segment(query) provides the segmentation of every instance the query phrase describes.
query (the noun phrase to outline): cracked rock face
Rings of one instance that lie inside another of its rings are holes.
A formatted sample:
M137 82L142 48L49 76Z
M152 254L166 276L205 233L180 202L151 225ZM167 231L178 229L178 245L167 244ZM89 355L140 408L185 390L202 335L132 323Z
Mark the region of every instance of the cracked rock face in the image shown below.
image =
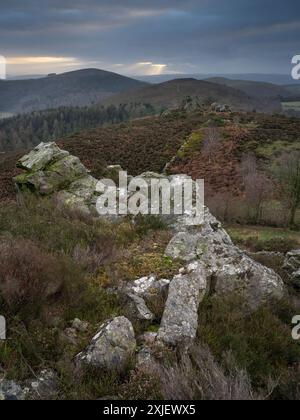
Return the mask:
M85 364L107 370L113 370L120 371L125 368L127 361L134 353L136 346L135 334L131 323L126 317L117 317L103 324L100 330L92 340L90 346L76 357L76 361L80 364Z
M214 290L211 291L219 295L225 295L234 292L238 292L245 298L245 302L250 310L255 310L262 304L271 299L280 299L284 296L285 290L283 282L279 276L272 270L263 266L250 258L246 254L233 244L229 236L218 221L205 209L205 221L203 226L196 227L191 230L179 231L172 239L168 245L166 251L166 255L173 258L180 258L188 262L195 261L201 262L205 271L212 281ZM181 230L183 226L178 226L179 230Z
M204 298L208 288L207 278L207 274L201 263L195 262L187 267L186 274L180 274L174 277L169 286L169 293L157 338L167 344L171 345L175 345L183 341L188 341L195 338L198 326L198 311L199 305Z

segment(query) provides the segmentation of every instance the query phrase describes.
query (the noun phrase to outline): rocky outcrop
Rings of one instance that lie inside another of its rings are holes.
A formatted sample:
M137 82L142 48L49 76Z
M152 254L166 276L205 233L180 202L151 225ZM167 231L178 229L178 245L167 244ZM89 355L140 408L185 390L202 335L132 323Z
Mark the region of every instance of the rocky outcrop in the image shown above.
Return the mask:
M94 337L89 347L75 358L78 364L84 364L98 368L101 368L110 371L122 371L126 366L129 359L134 353L136 346L135 334L131 322L125 317L121 316L107 322L102 325L99 332Z
M288 253L287 254L285 259L283 268L285 269L289 277L291 283L293 287L298 288L296 289L300 288L300 249L296 250L293 250Z
M257 309L260 305L269 300L283 298L285 290L283 282L279 276L272 270L263 266L249 257L242 251L233 244L229 236L218 221L211 215L208 209L205 209L205 223L200 227L188 230L184 223L178 224L176 228L177 232L168 245L166 251L166 255L175 258L180 258L188 262L195 261L200 261L203 267L211 281L211 288L210 292L220 295L225 295L233 292L237 292L244 297L245 304L252 311Z
M88 174L89 172L77 157L70 155L67 151L63 151L54 143L41 143L30 153L19 160L18 166L26 172L14 178L19 195L30 192L42 196L47 196L51 195L55 196L59 204L73 210L89 215L95 212L95 205L98 194L96 190L97 180Z
M174 345L195 339L198 325L198 308L206 294L222 296L235 293L243 298L245 310L255 311L260 305L270 300L280 299L284 296L285 290L282 280L274 271L261 265L233 244L230 237L215 217L205 208L205 217L196 226L192 225L193 214L176 215L175 211L168 216L162 216L174 235L166 249L166 256L185 261L185 267L172 280L158 279L153 275L136 280L124 287L121 291L128 301L135 319L149 323L162 317L156 341ZM87 170L77 158L59 149L55 143L43 143L19 161L19 166L26 171L14 179L20 193L28 191L41 196L48 195L54 196L59 204L89 215L95 214L96 201L99 195L96 190L97 180L90 176ZM126 317L119 317L105 323L88 348L77 357L77 361L110 370L122 368L133 353L136 345L132 323ZM184 175L167 176L147 171L140 176L148 183L153 179L166 179L176 186L188 177ZM299 250L287 255L286 267L296 279L299 274ZM148 309L154 307L159 298L164 302L161 315L154 314ZM115 177L122 168L118 166L107 167L107 173ZM74 326L69 337L71 341L77 337ZM171 202L175 193L171 191Z

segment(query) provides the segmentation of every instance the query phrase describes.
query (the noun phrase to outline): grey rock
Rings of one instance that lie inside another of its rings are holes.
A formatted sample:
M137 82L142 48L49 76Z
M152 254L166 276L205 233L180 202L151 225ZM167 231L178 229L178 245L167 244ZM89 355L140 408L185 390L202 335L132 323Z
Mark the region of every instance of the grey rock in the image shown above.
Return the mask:
M206 207L204 223L201 226L190 229L185 228L182 224L177 225L178 232L172 239L168 245L166 251L166 255L175 258L180 258L188 262L195 261L200 261L206 271L208 276L213 279L215 292L220 295L224 295L233 292L237 292L245 298L246 305L252 310L256 310L260 305L269 300L274 299L281 299L285 293L285 289L282 279L272 270L258 263L253 260L237 247L233 244L229 236L218 221L212 216Z
M76 359L77 363L82 364L86 364L95 367L111 371L112 370L122 371L126 366L127 361L134 353L136 346L136 342L133 328L131 323L126 317L117 317L110 321L108 321L101 326L100 331L96 334L88 348L77 356Z
M14 180L20 199L23 193L31 193L42 196L53 196L58 206L62 208L66 208L76 212L81 213L87 216L92 216L96 214L96 202L99 194L96 190L97 180L88 174L89 172L77 157L71 155L66 151L61 150L55 143L42 143L27 155L19 160L18 166L25 170L26 172L15 177Z
M7 400L23 400L26 398L26 394L20 385L16 383L13 381L4 380L0 380L0 401Z
M57 395L59 387L57 374L52 370L43 370L36 379L27 382L27 387L23 391L27 394L27 398L34 399L49 399L54 397Z
M158 334L157 332L150 332L148 331L139 336L137 341L138 341L139 344L147 345L148 346L152 345L156 342Z
M158 339L169 345L176 345L183 342L195 339L198 326L198 310L200 302L203 300L208 290L207 274L201 263L197 262L192 262L187 268L187 274L180 274L174 277L169 286L169 293L158 334Z
M156 362L154 356L153 358L153 353L151 348L150 348L146 346L141 348L137 354L136 361L136 367L145 370L149 372L156 366Z
M45 168L48 164L57 160L68 156L70 154L66 151L62 151L54 142L50 143L41 143L36 147L27 155L23 156L18 163L18 167L19 167L28 171L38 171Z
M135 294L143 297L154 285L156 281L156 277L155 275L151 275L149 276L143 277L134 281L134 282L128 285L127 288Z
M162 315L159 310L155 315L148 309L148 306L155 307L159 309L166 300L169 286L171 280L165 279L156 280L156 276L152 275L148 277L144 277L134 281L133 283L129 283L125 288L125 293L131 300L133 302L136 309L135 312L136 317L141 320L141 319L151 321L156 317L160 319Z
M139 296L132 293L128 293L127 296L128 297L131 304L133 316L140 320L145 321L151 321L155 318L154 317L153 313L149 310L143 298Z
M82 333L87 331L89 327L89 323L85 321L81 321L80 319L76 318L75 318L72 323L72 328L76 330L77 331Z
M286 256L283 267L284 269L287 273L289 277L291 284L296 288L300 288L300 249L296 250L293 250L287 253Z

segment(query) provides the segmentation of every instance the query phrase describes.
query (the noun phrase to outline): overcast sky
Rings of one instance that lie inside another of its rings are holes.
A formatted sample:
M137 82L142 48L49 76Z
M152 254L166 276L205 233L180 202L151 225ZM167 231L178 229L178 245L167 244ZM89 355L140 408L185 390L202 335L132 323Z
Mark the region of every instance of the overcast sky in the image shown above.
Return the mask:
M7 57L9 74L35 74L66 71L86 67L95 67L131 75L175 73L289 73L291 69L291 57L300 53L300 0L114 0L0 0L0 54Z

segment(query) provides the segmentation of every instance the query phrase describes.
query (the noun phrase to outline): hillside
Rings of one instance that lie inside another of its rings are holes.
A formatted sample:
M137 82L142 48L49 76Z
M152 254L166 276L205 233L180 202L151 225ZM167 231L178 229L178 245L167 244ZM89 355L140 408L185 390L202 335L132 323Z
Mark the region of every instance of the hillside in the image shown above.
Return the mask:
M142 88L137 90L116 95L104 101L105 104L116 104L132 102L139 102L148 103L159 109L170 108L175 108L179 107L184 99L189 96L193 97L197 97L198 101L202 103L211 103L215 102L226 103L236 110L251 111L255 109L259 111L273 112L281 110L280 101L275 99L269 100L265 102L252 97L237 89L219 84L206 81L202 81L194 79L178 79Z
M0 80L0 112L6 112L14 114L64 106L82 106L101 101L110 96L128 90L146 86L145 83L113 73L101 70L93 69L87 69L56 75L50 75L47 77L37 79L15 80Z
M284 87L288 92L288 96L284 99L291 101L300 101L300 86L299 84L297 85L285 85Z
M289 95L289 93L285 87L269 83L253 81L237 80L230 79L226 78L217 77L206 79L208 81L240 90L248 95L256 98L265 100L280 99Z
M230 191L239 193L242 185L239 170L239 165L243 154L252 153L264 164L270 162L284 151L300 150L300 120L295 118L289 118L282 116L270 116L254 113L232 113L222 116L209 112L194 113L190 114L175 112L166 117L150 117L138 119L130 122L89 130L85 130L57 141L59 145L80 158L96 177L101 176L103 169L106 165L119 164L130 173L134 175L150 170L160 172L173 157L177 156L169 170L174 173L186 173L194 178L203 178L217 192ZM15 153L0 154L0 200L9 200L14 199L14 190L11 180L12 176L16 174L15 162L24 151ZM212 162L205 157L202 150L202 131L206 126L207 121L213 120L220 126L222 133L222 140ZM178 151L185 144L184 150Z

